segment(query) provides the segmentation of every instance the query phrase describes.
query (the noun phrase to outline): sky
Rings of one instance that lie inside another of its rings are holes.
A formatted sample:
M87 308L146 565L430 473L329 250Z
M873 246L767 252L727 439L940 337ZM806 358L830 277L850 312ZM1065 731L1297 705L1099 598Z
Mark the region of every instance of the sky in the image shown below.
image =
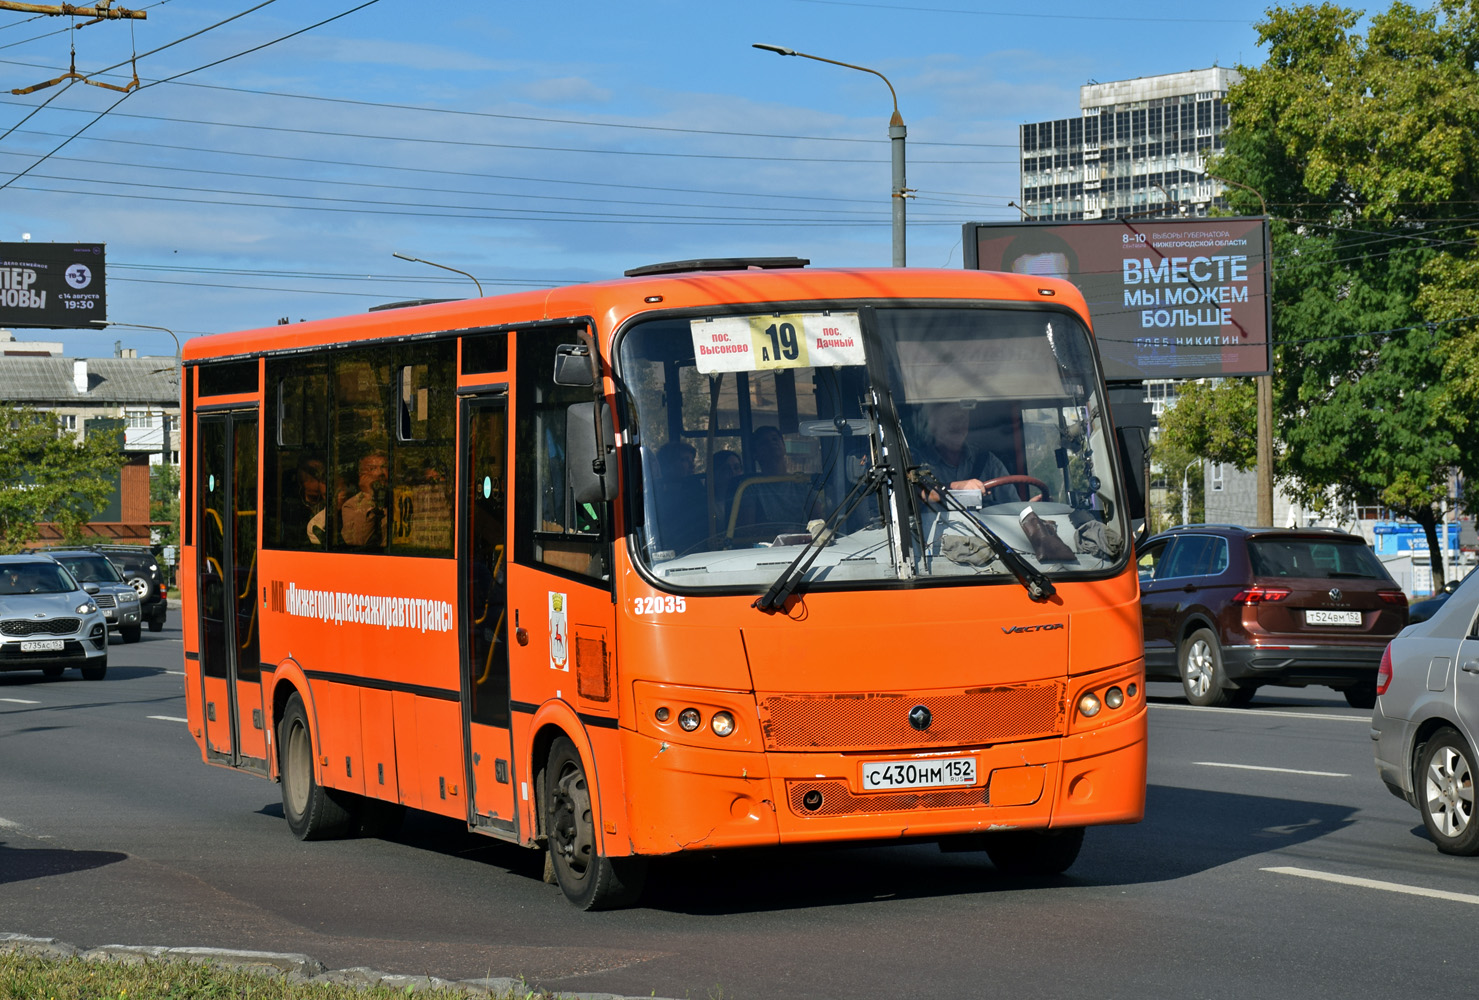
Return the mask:
M1261 64L1256 26L1267 5L1237 0L1205 5L1153 0L1127 6L1067 0L1045 7L992 0L769 0L442 4L413 0L170 0L135 4L148 18L100 22L0 11L0 241L106 243L107 330L16 330L20 340L62 341L67 356L112 356L116 342L141 354L173 354L177 338L362 312L377 304L421 298L490 294L608 278L643 264L703 257L801 256L816 266L888 266L892 260L888 86L874 74L754 49L761 42L875 70L892 83L907 130L908 266L960 268L962 223L1018 218L1018 125L1079 114L1079 86L1203 68ZM70 80L20 96L10 92L60 77L74 65L77 73L119 88L139 79L127 93ZM472 275L397 259L396 252Z

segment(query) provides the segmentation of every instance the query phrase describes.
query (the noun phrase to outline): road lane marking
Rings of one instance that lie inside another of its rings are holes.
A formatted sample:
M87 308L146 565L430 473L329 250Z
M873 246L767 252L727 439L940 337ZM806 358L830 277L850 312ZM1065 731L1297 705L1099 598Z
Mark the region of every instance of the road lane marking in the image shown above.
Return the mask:
M1313 719L1370 723L1372 715L1353 716L1298 712L1285 712L1265 709L1204 707L1178 704L1156 703L1152 702L1148 704L1152 708L1199 712L1224 713L1245 716L1249 715L1296 719Z
M1341 778L1350 778L1350 774L1343 773L1273 767L1221 762L1199 761L1193 763L1200 766L1218 767L1280 773Z
M1331 882L1339 884L1479 905L1479 895L1432 889L1378 880L1341 875L1294 867L1270 867L1261 870L1268 872Z
M188 719L184 718L159 715L152 715L147 717L148 719L155 720L173 722L177 723L188 724Z
M0 701L11 703L26 705L36 705L41 703L38 701L14 698L0 698Z

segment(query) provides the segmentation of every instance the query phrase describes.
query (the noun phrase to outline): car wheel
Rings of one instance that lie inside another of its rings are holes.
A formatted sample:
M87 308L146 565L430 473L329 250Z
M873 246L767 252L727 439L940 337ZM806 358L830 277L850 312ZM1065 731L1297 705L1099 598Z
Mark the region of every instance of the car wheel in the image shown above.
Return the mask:
M1417 790L1420 809L1426 829L1440 852L1453 855L1471 855L1479 853L1479 822L1475 818L1474 755L1464 739L1455 729L1445 728L1435 733L1422 750L1418 772Z
M351 820L351 814L336 793L319 785L314 772L313 745L305 709L300 696L296 692L289 697L278 727L279 762L284 815L293 834L300 840L327 839L343 835Z
M645 858L608 858L599 853L589 784L577 749L568 738L560 736L552 744L543 778L544 794L544 822L550 858L556 881L570 902L583 911L616 908L633 903L641 893L645 874Z
M149 619L147 624L150 632L159 632L163 630L165 623L165 619L163 615L159 615Z
M135 576L127 580L128 585L132 587L137 594L141 602L147 599L151 592L151 583L144 577Z
M142 629L138 624L131 626L124 626L120 628L120 634L125 643L135 643L140 641Z
M986 836L985 850L997 869L1008 875L1039 876L1061 874L1071 866L1080 852L1084 837L1084 828L1061 830L1022 830L993 833Z
M1358 709L1371 709L1375 707L1377 695L1374 682L1345 688L1342 692L1350 707Z
M1187 700L1194 705L1206 707L1225 706L1233 700L1224 688L1224 677L1220 648L1214 634L1208 629L1203 628L1195 631L1185 639L1179 652L1180 675Z
M59 679L63 676L65 668L61 666L52 665L41 668L44 677L49 680Z
M91 663L81 667L81 674L84 680L94 681L104 679L106 675L108 666L107 659L105 655L101 660L96 663Z

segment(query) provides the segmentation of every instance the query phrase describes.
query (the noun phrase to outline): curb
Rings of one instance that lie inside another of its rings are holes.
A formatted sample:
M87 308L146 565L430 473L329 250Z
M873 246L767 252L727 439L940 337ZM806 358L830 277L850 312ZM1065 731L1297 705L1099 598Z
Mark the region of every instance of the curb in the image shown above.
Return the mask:
M323 964L305 954L212 948L111 944L85 949L55 939L0 932L0 953L11 953L62 961L73 959L90 962L112 962L129 964L175 961L208 965L281 976L293 982L334 984L369 988L381 986L411 993L435 989L460 991L471 997L546 997L555 1000L662 1000L654 997L630 998L608 993L586 992L550 993L532 989L524 980L502 977L457 980L383 973L362 966L328 971Z

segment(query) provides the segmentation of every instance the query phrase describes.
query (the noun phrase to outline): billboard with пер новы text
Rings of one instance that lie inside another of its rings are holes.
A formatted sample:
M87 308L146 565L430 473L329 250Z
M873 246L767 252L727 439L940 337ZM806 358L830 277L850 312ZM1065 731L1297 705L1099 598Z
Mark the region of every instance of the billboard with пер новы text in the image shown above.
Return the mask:
M106 319L105 268L105 248L102 243L0 243L0 328L96 328L96 321Z

